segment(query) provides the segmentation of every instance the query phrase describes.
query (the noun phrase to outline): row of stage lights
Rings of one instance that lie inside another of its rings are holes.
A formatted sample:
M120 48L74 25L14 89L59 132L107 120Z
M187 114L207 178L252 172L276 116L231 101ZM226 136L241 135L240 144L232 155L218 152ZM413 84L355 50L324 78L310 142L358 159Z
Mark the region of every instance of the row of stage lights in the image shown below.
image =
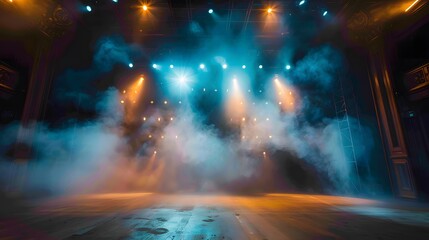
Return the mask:
M268 14L274 13L275 12L275 8L269 7L265 10ZM144 11L148 11L149 9L149 5L147 4L143 4L141 7L142 10ZM89 5L87 5L86 8L87 11L90 12L92 11L92 7ZM298 5L301 6L305 4L306 2L305 0L301 0ZM209 14L214 14L214 9L210 8L208 11ZM327 16L328 12L326 9L324 12L323 10L322 16ZM111 0L115 3L118 3L119 0ZM10 0L11 2L13 1L11 0Z
M152 64L152 68L156 69L157 70L161 70L162 66L157 64ZM199 64L198 68L202 70L206 70L206 65L202 63L200 64ZM229 65L225 63L221 65L222 69L228 69ZM286 70L291 70L292 66L289 64L288 63L285 67ZM133 63L129 63L128 66L129 68L133 68L134 66L134 64ZM170 69L174 69L176 67L172 64L171 64L168 66ZM258 67L259 69L263 69L263 65L261 63ZM242 69L246 69L247 67L246 65L242 65L241 67Z

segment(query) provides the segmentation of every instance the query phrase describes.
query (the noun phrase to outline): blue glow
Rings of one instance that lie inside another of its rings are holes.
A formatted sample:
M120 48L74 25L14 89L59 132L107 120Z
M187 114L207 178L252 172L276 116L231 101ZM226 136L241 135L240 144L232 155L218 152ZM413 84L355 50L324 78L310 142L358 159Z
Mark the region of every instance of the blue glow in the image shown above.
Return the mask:
M305 2L305 0L302 0L299 4L300 6L304 4Z
M133 63L130 63L127 65L131 68L133 68Z
M204 64L200 64L199 67L201 69L205 69L205 65Z
M323 16L326 16L328 13L328 11L325 11L323 14Z
M223 64L222 67L223 69L227 69L228 67L228 65L227 64Z
M160 67L156 64L154 64L151 66L155 69L158 69Z
M263 67L263 65L259 65L259 69L262 69Z
M291 69L291 65L286 65L286 70L290 70Z
M86 6L86 10L89 12L93 11L92 10L91 6L87 5L89 6Z
M208 12L210 14L212 14L214 12L213 9L209 9Z
M246 65L242 65L242 69L246 69Z
M169 69L173 69L174 67L175 66L171 64L169 67L171 68Z
M113 0L113 2L117 3L119 1L117 0Z

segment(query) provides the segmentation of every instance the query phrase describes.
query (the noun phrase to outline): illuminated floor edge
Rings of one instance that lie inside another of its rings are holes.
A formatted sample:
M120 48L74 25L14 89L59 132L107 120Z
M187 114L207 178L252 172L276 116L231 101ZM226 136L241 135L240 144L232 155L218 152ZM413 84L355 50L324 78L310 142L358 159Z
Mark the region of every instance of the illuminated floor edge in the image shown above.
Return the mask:
M73 196L48 200L33 204L32 211L18 211L6 218L0 218L0 238L13 236L29 240L31 235L37 239L106 239L429 239L429 207L411 207L404 205L393 206L384 202L365 199L332 196L289 194L269 194L258 196L203 195L167 195L147 193L127 193L125 194L106 194Z

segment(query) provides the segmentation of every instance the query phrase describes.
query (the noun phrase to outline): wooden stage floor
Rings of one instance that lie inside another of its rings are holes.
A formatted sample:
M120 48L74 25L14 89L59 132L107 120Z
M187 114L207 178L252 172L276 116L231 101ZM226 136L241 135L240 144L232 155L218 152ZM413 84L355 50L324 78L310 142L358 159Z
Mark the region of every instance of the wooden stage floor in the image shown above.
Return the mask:
M372 239L376 240L395 239L429 239L429 208L424 205L394 203L364 199L333 196L290 194L269 194L254 196L208 195L169 195L146 193L125 193L121 194L102 194L73 196L28 202L23 206L9 208L3 204L0 219L0 239L235 239L345 239Z

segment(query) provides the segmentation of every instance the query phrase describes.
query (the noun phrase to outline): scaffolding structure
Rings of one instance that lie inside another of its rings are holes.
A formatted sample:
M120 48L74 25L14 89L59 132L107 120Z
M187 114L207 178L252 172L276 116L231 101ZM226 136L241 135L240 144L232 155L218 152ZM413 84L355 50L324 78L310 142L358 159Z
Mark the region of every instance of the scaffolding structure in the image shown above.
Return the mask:
M343 76L338 76L335 80L335 89L333 98L338 127L340 132L340 138L345 159L350 167L351 173L354 178L350 183L352 190L358 193L361 191L361 178L359 168L357 152L358 148L357 143L361 133L361 127L355 94L351 84L347 84L346 89L343 82L344 80Z

